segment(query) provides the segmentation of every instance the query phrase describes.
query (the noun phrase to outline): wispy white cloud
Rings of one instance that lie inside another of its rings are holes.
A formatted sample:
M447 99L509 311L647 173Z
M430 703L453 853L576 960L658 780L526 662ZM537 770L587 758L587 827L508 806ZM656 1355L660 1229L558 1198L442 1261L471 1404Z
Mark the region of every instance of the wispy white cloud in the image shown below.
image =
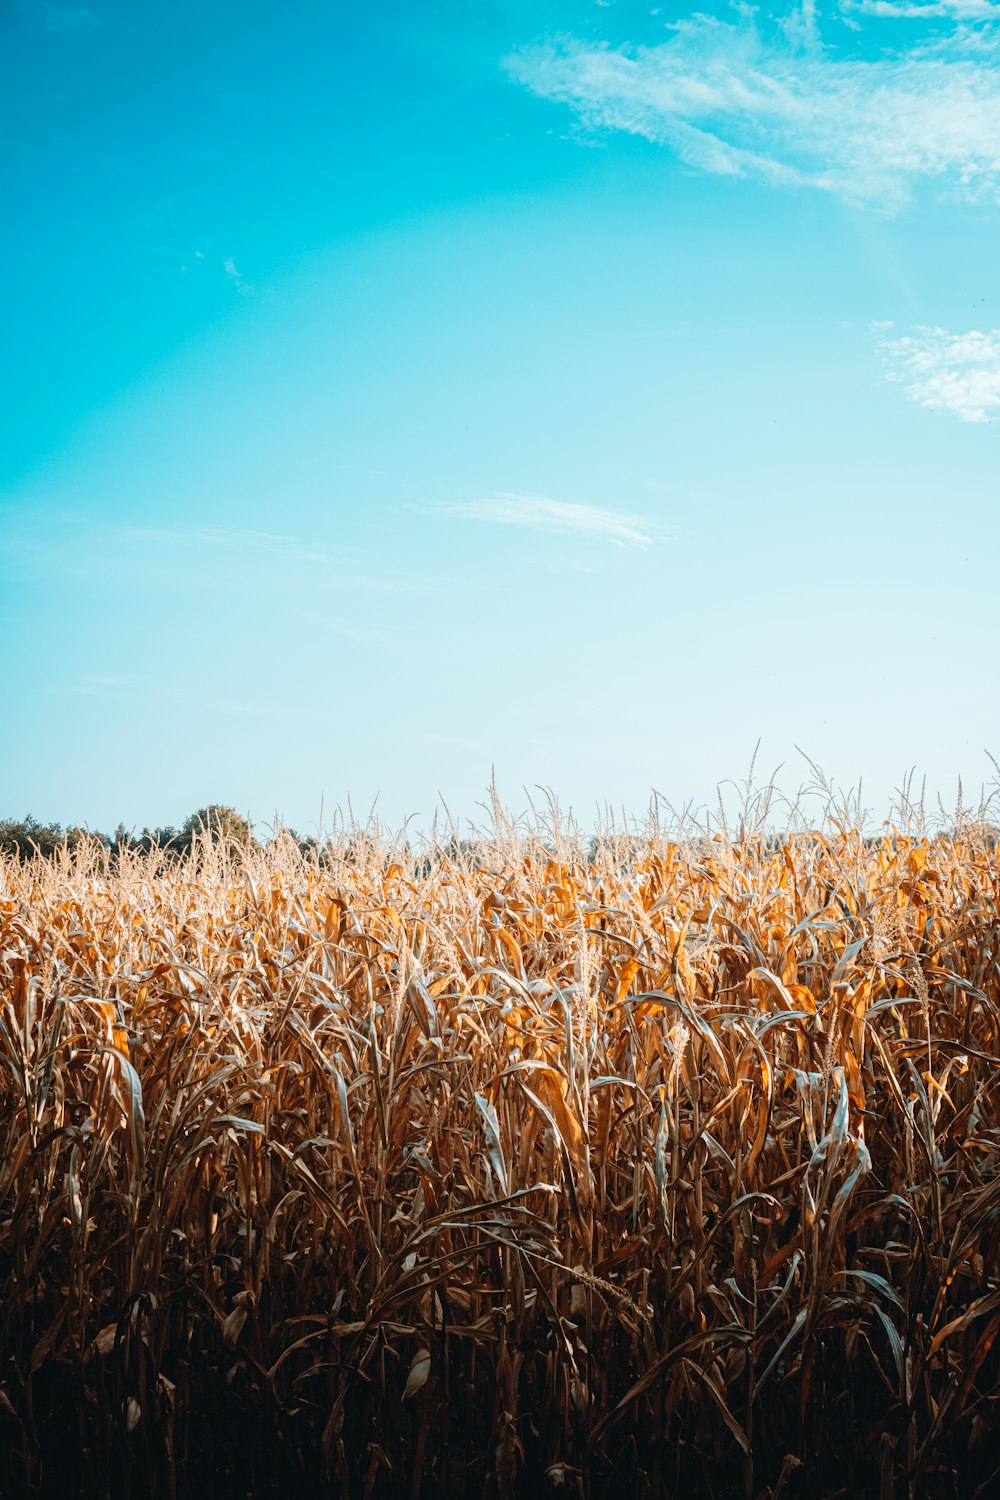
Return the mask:
M223 263L224 273L239 293L244 296L257 296L257 291L254 285L246 281L231 257L227 257Z
M841 6L842 12L891 19L914 19L918 20L948 17L960 20L990 20L1000 16L1000 0L846 0Z
M100 27L103 23L102 18L84 6L65 6L54 3L50 0L29 0L26 8L35 21L46 30L55 34L69 34L86 32Z
M366 627L334 617L321 611L311 610L299 610L295 612L298 618L328 634L355 644L367 647L375 646L398 649L398 643L386 632Z
M1000 201L1000 27L970 22L921 45L862 58L823 47L815 37L813 9L807 3L775 30L765 32L748 5L732 23L700 14L673 24L670 40L652 47L598 45L567 37L516 52L505 61L511 75L539 96L568 105L586 128L628 132L669 148L691 167L717 174L759 177L773 184L814 187L886 209L899 208L922 179L968 199ZM1000 9L981 0L936 0L949 15L1000 17ZM896 3L899 15L912 13L906 3Z
M395 581L381 573L371 574L365 570L373 559L359 548L344 546L335 550L291 536L254 529L230 528L196 528L122 527L117 532L120 541L146 548L153 544L161 552L166 548L175 549L191 561L200 560L218 567L221 553L242 557L247 567L253 554L275 563L304 566L334 578L338 583L389 592L397 590Z
M343 561L343 556L288 536L252 529L198 528L126 527L121 529L122 538L142 543L154 543L198 551L217 549L233 552L265 553L279 560L328 566Z
M230 283L241 296L258 300L264 304L273 304L281 301L281 297L273 288L256 284L247 280L236 264L232 257L226 257L222 263L224 274ZM204 260L204 253L198 250L195 254L195 260L199 262Z
M536 531L558 533L605 541L620 547L648 548L657 538L657 528L643 517L591 505L561 501L539 496L503 492L491 498L439 505L436 513L471 521L521 527Z
M281 534L274 534L257 530L221 530L204 529L190 534L195 541L204 545L221 547L226 549L267 553L281 560L326 566L340 562L344 559L329 551Z
M920 327L911 335L894 336L890 325L881 325L876 331L888 379L900 385L909 398L928 408L944 410L967 422L985 422L1000 411L1000 330L953 333L941 328Z
M135 680L132 676L110 673L82 674L74 684L61 690L71 695L110 698L130 697L129 689Z
M175 685L159 679L154 683L142 677L107 673L81 675L69 684L53 684L47 689L53 695L105 699L142 705L182 704L192 708L210 705L214 708L237 713L260 713L260 700L219 694L216 684L200 689L187 680Z
M322 569L356 569L367 557L360 549L350 546L330 547L316 541L250 528L121 525L107 526L73 517L61 517L59 526L50 530L16 532L12 521L17 518L17 507L9 506L11 523L0 529L0 555L5 553L16 559L56 561L59 557L89 556L96 545L102 556L120 562L124 552L133 562L137 553L145 560L151 553L176 565L179 553L187 566L201 560L218 562L220 553L236 554L246 561L254 554L273 561Z

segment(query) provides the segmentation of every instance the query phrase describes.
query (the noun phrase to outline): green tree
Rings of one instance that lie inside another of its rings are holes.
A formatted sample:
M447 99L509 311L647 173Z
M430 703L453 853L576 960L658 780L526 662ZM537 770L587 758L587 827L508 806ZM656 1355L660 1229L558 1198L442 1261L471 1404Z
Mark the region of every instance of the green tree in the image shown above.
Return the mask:
M244 849L256 845L251 822L229 805L209 804L190 815L182 826L181 834L188 848L197 836L207 833L213 843L223 842Z
M107 847L109 841L104 834L73 826L64 829L58 822L43 824L27 813L22 820L8 819L0 821L0 853L29 859L37 853L48 858L64 847L73 850L90 839Z

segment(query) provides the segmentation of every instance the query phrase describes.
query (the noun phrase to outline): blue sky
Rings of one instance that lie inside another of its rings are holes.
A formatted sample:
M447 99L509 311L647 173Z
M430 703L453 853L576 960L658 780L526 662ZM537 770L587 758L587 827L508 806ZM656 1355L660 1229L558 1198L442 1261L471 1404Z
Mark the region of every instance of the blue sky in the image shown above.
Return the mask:
M0 686L9 717L0 758L0 811L100 825L173 823L211 799L310 828L324 803L427 818L441 793L456 814L474 813L494 766L501 794L549 784L589 822L598 803L642 811L652 787L677 802L708 800L719 779L744 774L755 745L789 785L809 773L796 745L879 809L913 764L934 793L978 789L1000 750L995 582L1000 422L1000 5L989 0L855 0L782 9L514 0L358 5L8 0L0 5L0 190L3 206L0 448Z

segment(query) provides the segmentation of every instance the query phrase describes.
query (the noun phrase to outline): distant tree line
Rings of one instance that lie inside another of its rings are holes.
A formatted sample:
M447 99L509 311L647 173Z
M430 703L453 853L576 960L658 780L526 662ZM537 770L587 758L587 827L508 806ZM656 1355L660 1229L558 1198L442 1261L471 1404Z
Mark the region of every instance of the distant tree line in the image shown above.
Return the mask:
M61 823L43 823L29 814L22 819L0 819L0 854L28 858L38 855L48 858L64 849L73 851L86 844L98 846L113 852L150 852L155 849L177 856L187 854L196 840L200 839L244 849L259 847L251 822L229 805L210 804L189 815L180 828L169 825L151 829L145 826L139 834L120 823L113 835L77 826L62 827ZM288 834L304 853L317 846L315 839L302 837L288 829Z
M134 832L120 822L113 835L75 825L64 827L59 822L43 823L29 814L22 819L0 819L0 855L29 859L37 855L48 858L64 850L72 852L89 844L114 854L159 852L179 858L190 852L195 842L221 844L241 851L261 848L250 820L228 805L210 804L191 814L179 828L169 825ZM349 862L361 862L374 847L368 833L355 829L344 845L299 834L293 829L278 827L274 837L290 840L303 854L313 855L323 864L335 855L336 847ZM414 852L416 877L426 876L440 859L475 862L486 855L488 847L481 839L451 838L425 852ZM619 858L641 859L648 853L649 837L640 835L616 835L610 838L593 835L583 845L583 857L592 864L602 848L611 849ZM984 821L971 820L965 826L939 829L945 837L976 835L991 852L1000 842L1000 827ZM759 836L768 853L782 849L786 835L772 832ZM691 847L709 856L721 835L693 838ZM865 847L875 847L886 834L863 835ZM410 850L406 842L397 852Z

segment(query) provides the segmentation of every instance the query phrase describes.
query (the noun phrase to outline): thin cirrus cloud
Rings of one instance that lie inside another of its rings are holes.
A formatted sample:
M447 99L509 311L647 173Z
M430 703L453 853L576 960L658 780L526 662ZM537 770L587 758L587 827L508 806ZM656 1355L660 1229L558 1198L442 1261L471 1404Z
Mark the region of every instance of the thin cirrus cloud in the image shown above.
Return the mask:
M941 328L920 327L911 335L895 336L891 325L882 325L877 331L886 377L900 386L908 397L922 406L948 412L966 422L984 423L1000 411L1000 330L953 333Z
M344 556L285 535L250 529L220 529L204 528L182 529L130 526L119 528L119 534L123 541L174 547L202 554L215 550L242 553L260 553L280 561L330 566L343 562Z
M565 502L544 497L514 493L502 493L490 498L437 506L438 514L469 521L519 527L539 532L554 533L604 541L623 548L649 548L657 539L656 527L643 517L582 503Z
M241 295L251 297L256 296L256 288L244 278L231 257L224 259L223 269L227 278Z
M80 676L74 684L60 691L76 696L104 697L115 698L124 696L135 680L132 676L110 673L91 673Z
M345 545L332 550L308 540L251 529L202 528L182 529L133 526L116 528L118 545L148 554L153 548L160 559L171 551L185 558L190 569L197 561L225 576L240 576L256 556L264 567L282 565L283 572L292 573L300 566L343 584L384 593L396 592L397 582L382 571L367 567L370 557L363 549ZM224 568L227 553L230 567Z
M899 34L900 48L863 57L838 53L820 43L811 6L805 5L775 30L766 32L748 6L736 22L698 14L672 25L670 40L650 47L597 45L568 36L521 50L506 58L508 74L538 96L567 105L587 129L628 132L670 149L690 167L719 175L758 177L774 185L809 186L891 212L905 205L919 181L932 181L954 195L972 200L1000 201L1000 35L990 18L1000 18L1000 7L977 0L940 0L932 14L971 18L930 42L906 46L907 27ZM897 2L881 15L919 16L922 8ZM879 0L861 0L869 11Z
M243 297L258 300L266 305L281 301L279 294L270 287L260 286L247 280L231 256L222 261L222 267L225 277L238 294ZM194 257L199 261L204 260L204 255L199 250Z
M887 19L909 19L922 20L947 17L963 20L986 20L1000 16L1000 0L853 0L842 5L841 9L848 14L853 13Z
M36 24L51 33L58 35L78 34L98 28L102 25L102 18L84 6L68 6L56 4L53 0L26 0L21 9L27 11Z

